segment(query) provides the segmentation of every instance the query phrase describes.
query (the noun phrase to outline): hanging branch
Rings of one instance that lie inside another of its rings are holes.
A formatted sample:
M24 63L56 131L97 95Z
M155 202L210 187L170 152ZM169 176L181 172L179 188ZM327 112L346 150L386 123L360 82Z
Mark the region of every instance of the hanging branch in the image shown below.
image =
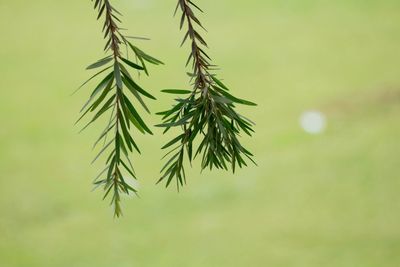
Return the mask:
M103 145L93 162L107 152L106 167L94 181L96 187L102 186L105 192L104 199L111 193L112 194L111 203L114 207L114 215L117 217L121 216L121 195L133 193L137 194L137 190L130 185L128 181L129 177L136 179L133 165L129 158L130 154L133 150L140 151L132 136L133 128L144 134L153 134L138 113L128 94L132 95L148 113L149 110L141 97L156 99L143 89L135 82L128 69L128 66L139 72L143 72L148 75L146 63L158 65L163 63L150 56L132 44L128 39L135 38L123 35L118 25L121 21L118 17L122 15L111 5L110 0L94 0L94 8L98 13L97 19L104 18L103 32L106 43L104 50L109 55L99 60L88 67L89 70L103 68L81 86L81 87L102 74L105 76L94 89L81 111L82 115L77 122L90 113L95 114L82 130L97 120L108 115L108 123L95 143L94 148L102 143ZM132 51L136 59L136 64L128 59L128 49ZM122 44L127 47L126 56L122 53L121 48ZM112 136L110 141L108 136Z
M237 164L240 168L247 165L245 158L253 162L252 155L239 141L238 137L242 131L251 137L253 123L248 119L235 112L235 104L251 105L255 106L256 104L233 96L228 92L229 90L211 71L215 70L215 65L211 65L211 59L203 49L208 45L196 28L204 28L193 10L203 12L196 4L189 0L179 0L175 12L180 9L182 13L179 26L182 30L186 22L187 30L181 45L190 40L191 44L191 51L186 65L192 64L192 71L189 75L193 83L193 90L166 89L162 91L166 93L183 95L185 98L177 98L174 106L169 110L157 114L163 115L163 123L157 126L166 128L164 133L173 127L178 127L182 128L182 133L166 144L163 149L172 148L166 155L169 159L161 170L162 176L157 183L165 181L167 188L175 177L177 189L186 183L184 164L185 150L190 164L195 156L202 155L201 168L215 168L235 171ZM199 139L200 144L194 149L195 138Z

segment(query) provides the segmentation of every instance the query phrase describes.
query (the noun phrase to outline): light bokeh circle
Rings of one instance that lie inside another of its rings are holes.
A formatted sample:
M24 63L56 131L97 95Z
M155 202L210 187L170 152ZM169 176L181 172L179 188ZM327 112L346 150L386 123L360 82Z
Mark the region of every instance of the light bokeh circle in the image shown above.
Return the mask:
M326 116L321 112L317 110L310 110L303 112L300 117L300 124L304 131L310 134L318 134L323 133L326 128L327 123L326 120Z

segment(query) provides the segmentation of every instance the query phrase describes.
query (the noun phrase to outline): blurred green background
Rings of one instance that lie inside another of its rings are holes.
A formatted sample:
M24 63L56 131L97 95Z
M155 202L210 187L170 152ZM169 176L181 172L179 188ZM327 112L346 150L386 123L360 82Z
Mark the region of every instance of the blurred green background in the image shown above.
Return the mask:
M243 138L243 142L255 152L259 166L247 168L235 174L206 171L200 176L198 166L188 171L190 178L188 186L181 192L154 185L162 165L160 147L173 135L163 136L158 128L155 136L137 136L144 156L133 156L140 181L140 197L124 200L124 218L114 220L108 202L101 201L102 191L91 192L91 182L102 164L90 166L94 154L89 148L104 125L97 124L78 136L79 127L73 126L80 107L90 92L90 86L71 97L71 92L91 74L83 68L102 56L103 39L90 1L18 0L0 0L0 123L0 267L27 266L118 266L195 266L287 266L400 267L400 0L240 0L196 1L207 12L202 18L209 31L207 38L211 48L210 55L222 68L220 74L236 95L258 102L257 108L240 107L240 111L257 121L255 138ZM129 34L151 37L152 41L137 41L140 47L166 62L165 67L151 67L151 78L141 77L141 84L159 98L159 102L148 102L153 111L163 110L171 104L172 98L159 92L163 88L182 88L188 84L184 66L188 50L178 48L183 34L178 29L178 19L171 18L176 0L113 0L114 4L125 14L123 27L129 28ZM300 114L307 109L318 109L326 115L329 127L322 135L308 135L298 124ZM147 121L153 125L160 122L156 116L147 116Z

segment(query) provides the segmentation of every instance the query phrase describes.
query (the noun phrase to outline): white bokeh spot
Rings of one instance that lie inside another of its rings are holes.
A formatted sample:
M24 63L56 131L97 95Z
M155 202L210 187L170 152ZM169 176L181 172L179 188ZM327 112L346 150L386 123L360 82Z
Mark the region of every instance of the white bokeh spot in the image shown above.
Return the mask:
M326 124L326 119L325 115L321 112L316 110L310 110L302 113L300 117L300 124L304 131L310 134L319 134L323 132L324 132L327 122Z

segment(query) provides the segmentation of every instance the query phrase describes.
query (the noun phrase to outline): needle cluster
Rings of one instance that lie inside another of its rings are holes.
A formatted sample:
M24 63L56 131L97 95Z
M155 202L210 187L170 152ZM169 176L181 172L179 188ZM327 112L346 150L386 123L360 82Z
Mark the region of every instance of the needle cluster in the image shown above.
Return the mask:
M242 145L239 140L241 133L251 136L254 131L252 122L236 112L236 104L255 106L257 104L233 96L226 85L211 72L216 70L211 59L205 51L208 45L199 32L199 28L205 29L194 11L203 12L192 0L179 0L175 12L181 10L180 29L186 29L182 45L189 41L191 50L186 65L190 64L192 70L189 74L192 82L192 89L167 89L162 92L180 95L171 109L158 113L163 118L163 123L157 126L165 128L164 133L175 127L181 128L181 133L165 145L162 149L170 149L166 156L167 160L161 171L162 175L158 182L165 181L167 188L174 179L178 189L186 183L186 179L184 159L188 159L190 163L197 156L201 157L201 169L214 168L235 171L236 167L248 166L246 160L252 161L253 154Z
M94 148L101 146L94 162L106 153L105 168L94 181L95 187L101 187L105 190L104 198L111 195L111 203L114 208L114 215L118 218L121 214L121 194L136 194L137 191L130 179L136 179L134 168L129 155L134 151L141 152L133 137L133 132L139 132L143 134L153 134L139 114L136 103L140 104L145 111L150 112L144 101L144 98L157 99L141 87L133 77L129 69L139 72L143 72L148 75L147 63L156 65L163 64L162 62L144 52L132 43L131 39L139 39L135 37L130 37L123 34L119 26L121 13L116 10L108 0L94 0L94 9L98 12L97 19L104 19L103 32L106 43L104 49L107 56L88 66L88 70L101 69L80 87L94 79L103 76L93 90L81 111L82 114L78 121L87 116L93 114L91 119L82 130L99 119L107 116L107 122L106 126L95 143ZM127 48L125 55L121 49L121 45ZM129 52L134 56L134 63L129 57Z
M187 160L191 165L197 157L201 158L201 169L212 168L234 171L247 165L249 161L254 162L252 153L240 143L241 134L252 136L254 123L237 112L237 105L246 105L255 106L255 103L233 96L230 90L215 74L216 68L206 50L208 46L201 33L205 29L195 13L203 11L191 0L179 0L174 14L180 13L180 29L185 31L181 46L190 42L190 51L186 64L191 66L189 74L191 87L184 89L165 89L161 92L176 95L175 101L171 108L157 114L162 116L162 123L156 126L162 127L165 133L174 128L178 134L163 146L162 150L168 150L165 155L166 161L161 171L161 177L157 183L164 182L167 187L174 181L178 189L186 183L185 165ZM105 40L104 51L107 55L86 68L90 70L98 70L80 88L94 80L99 80L81 110L81 115L77 122L90 115L92 116L82 130L100 119L107 124L92 147L98 149L98 153L93 162L104 157L106 166L94 180L95 188L100 187L104 190L104 199L110 196L115 217L121 216L121 195L138 194L133 181L136 177L133 162L129 159L133 152L141 153L134 137L134 133L153 134L138 112L138 106L150 114L144 98L157 99L138 84L137 78L142 73L149 75L147 64L161 65L162 62L146 53L133 44L133 39L146 39L124 35L120 27L122 15L113 6L109 0L91 0L97 13L97 19L104 20L102 32ZM131 74L133 69L136 75Z

